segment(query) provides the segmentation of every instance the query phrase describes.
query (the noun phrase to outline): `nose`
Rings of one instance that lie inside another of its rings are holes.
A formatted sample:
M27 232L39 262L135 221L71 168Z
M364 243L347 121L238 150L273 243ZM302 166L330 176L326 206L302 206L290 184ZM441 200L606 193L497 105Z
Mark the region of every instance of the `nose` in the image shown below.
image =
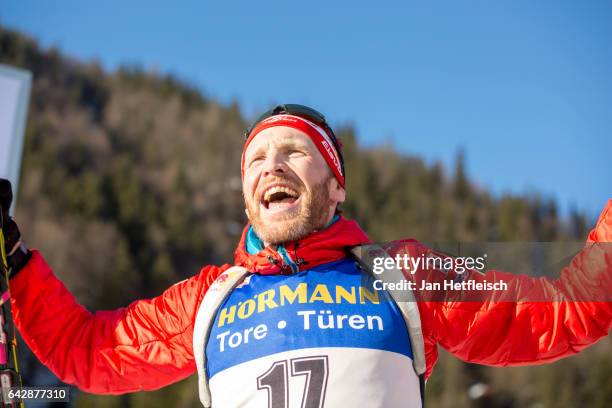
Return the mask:
M277 151L272 151L267 153L268 154L264 163L262 172L264 177L281 173L286 173L288 168L285 158L283 154Z

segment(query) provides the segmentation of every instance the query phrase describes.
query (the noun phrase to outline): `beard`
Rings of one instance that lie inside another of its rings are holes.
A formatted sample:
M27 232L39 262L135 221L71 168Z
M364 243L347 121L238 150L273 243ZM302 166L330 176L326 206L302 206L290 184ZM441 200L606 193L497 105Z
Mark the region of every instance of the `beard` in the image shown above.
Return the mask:
M249 201L245 196L245 205L248 211L249 219L258 237L267 244L278 244L286 242L296 241L325 226L329 213L331 203L328 186L331 175L316 185L309 191L300 183L287 177L278 177L275 181L288 183L300 193L300 202L297 209L277 217L272 221L263 221L261 211L261 207L256 195Z

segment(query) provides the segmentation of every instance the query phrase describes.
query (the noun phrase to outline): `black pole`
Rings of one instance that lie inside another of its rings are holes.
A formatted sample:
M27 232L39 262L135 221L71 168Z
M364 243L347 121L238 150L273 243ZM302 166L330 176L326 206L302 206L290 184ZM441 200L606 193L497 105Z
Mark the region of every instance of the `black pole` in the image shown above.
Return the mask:
M17 360L17 346L16 333L11 310L9 284L9 276L10 270L8 265L3 228L4 224L4 217L6 213L0 204L0 244L1 268L2 276L0 276L0 387L2 391L0 398L3 407L12 407L10 408L25 407L24 403L12 395L11 389L21 388L22 383Z

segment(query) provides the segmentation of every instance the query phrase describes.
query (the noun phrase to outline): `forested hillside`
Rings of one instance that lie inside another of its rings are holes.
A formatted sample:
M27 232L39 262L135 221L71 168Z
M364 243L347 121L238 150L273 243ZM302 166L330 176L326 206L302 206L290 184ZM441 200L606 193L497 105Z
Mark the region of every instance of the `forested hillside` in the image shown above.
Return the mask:
M96 63L76 61L54 49L43 49L26 36L0 27L0 63L29 69L34 75L16 217L29 244L40 249L56 272L82 303L92 310L117 308L139 298L154 296L173 283L197 273L201 265L229 263L246 218L241 193L239 161L247 122L238 104L224 106L191 85L166 76L129 66L107 73ZM380 241L411 237L426 241L470 240L529 241L584 239L589 226L585 217L577 213L560 220L554 201L533 195L495 197L469 180L465 172L463 155L458 153L456 163L427 165L421 159L398 153L396 147L362 148L355 130L348 126L336 130L345 147L348 200L342 209L347 216L357 219L373 239ZM576 357L546 367L495 369L466 365L444 354L428 385L429 407L493 406L498 407L604 407L612 401L612 341L607 337L600 344ZM76 407L151 406L198 406L197 387L194 377L163 390L120 397L104 397L75 393ZM49 384L49 378L21 344L26 383ZM490 386L482 398L471 400L467 388L478 381Z

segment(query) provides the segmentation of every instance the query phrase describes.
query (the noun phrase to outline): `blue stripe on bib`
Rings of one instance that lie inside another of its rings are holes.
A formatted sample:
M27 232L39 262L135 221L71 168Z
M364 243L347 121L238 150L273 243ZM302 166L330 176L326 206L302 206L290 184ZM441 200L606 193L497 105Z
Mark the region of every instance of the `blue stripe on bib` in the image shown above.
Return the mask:
M228 296L219 309L206 347L207 369L210 377L227 368L268 355L302 348L327 347L364 348L395 352L413 358L407 330L402 315L387 293L374 290L371 285L363 285L367 281L353 260L345 259L323 265L291 275L277 275L271 276L251 275Z

